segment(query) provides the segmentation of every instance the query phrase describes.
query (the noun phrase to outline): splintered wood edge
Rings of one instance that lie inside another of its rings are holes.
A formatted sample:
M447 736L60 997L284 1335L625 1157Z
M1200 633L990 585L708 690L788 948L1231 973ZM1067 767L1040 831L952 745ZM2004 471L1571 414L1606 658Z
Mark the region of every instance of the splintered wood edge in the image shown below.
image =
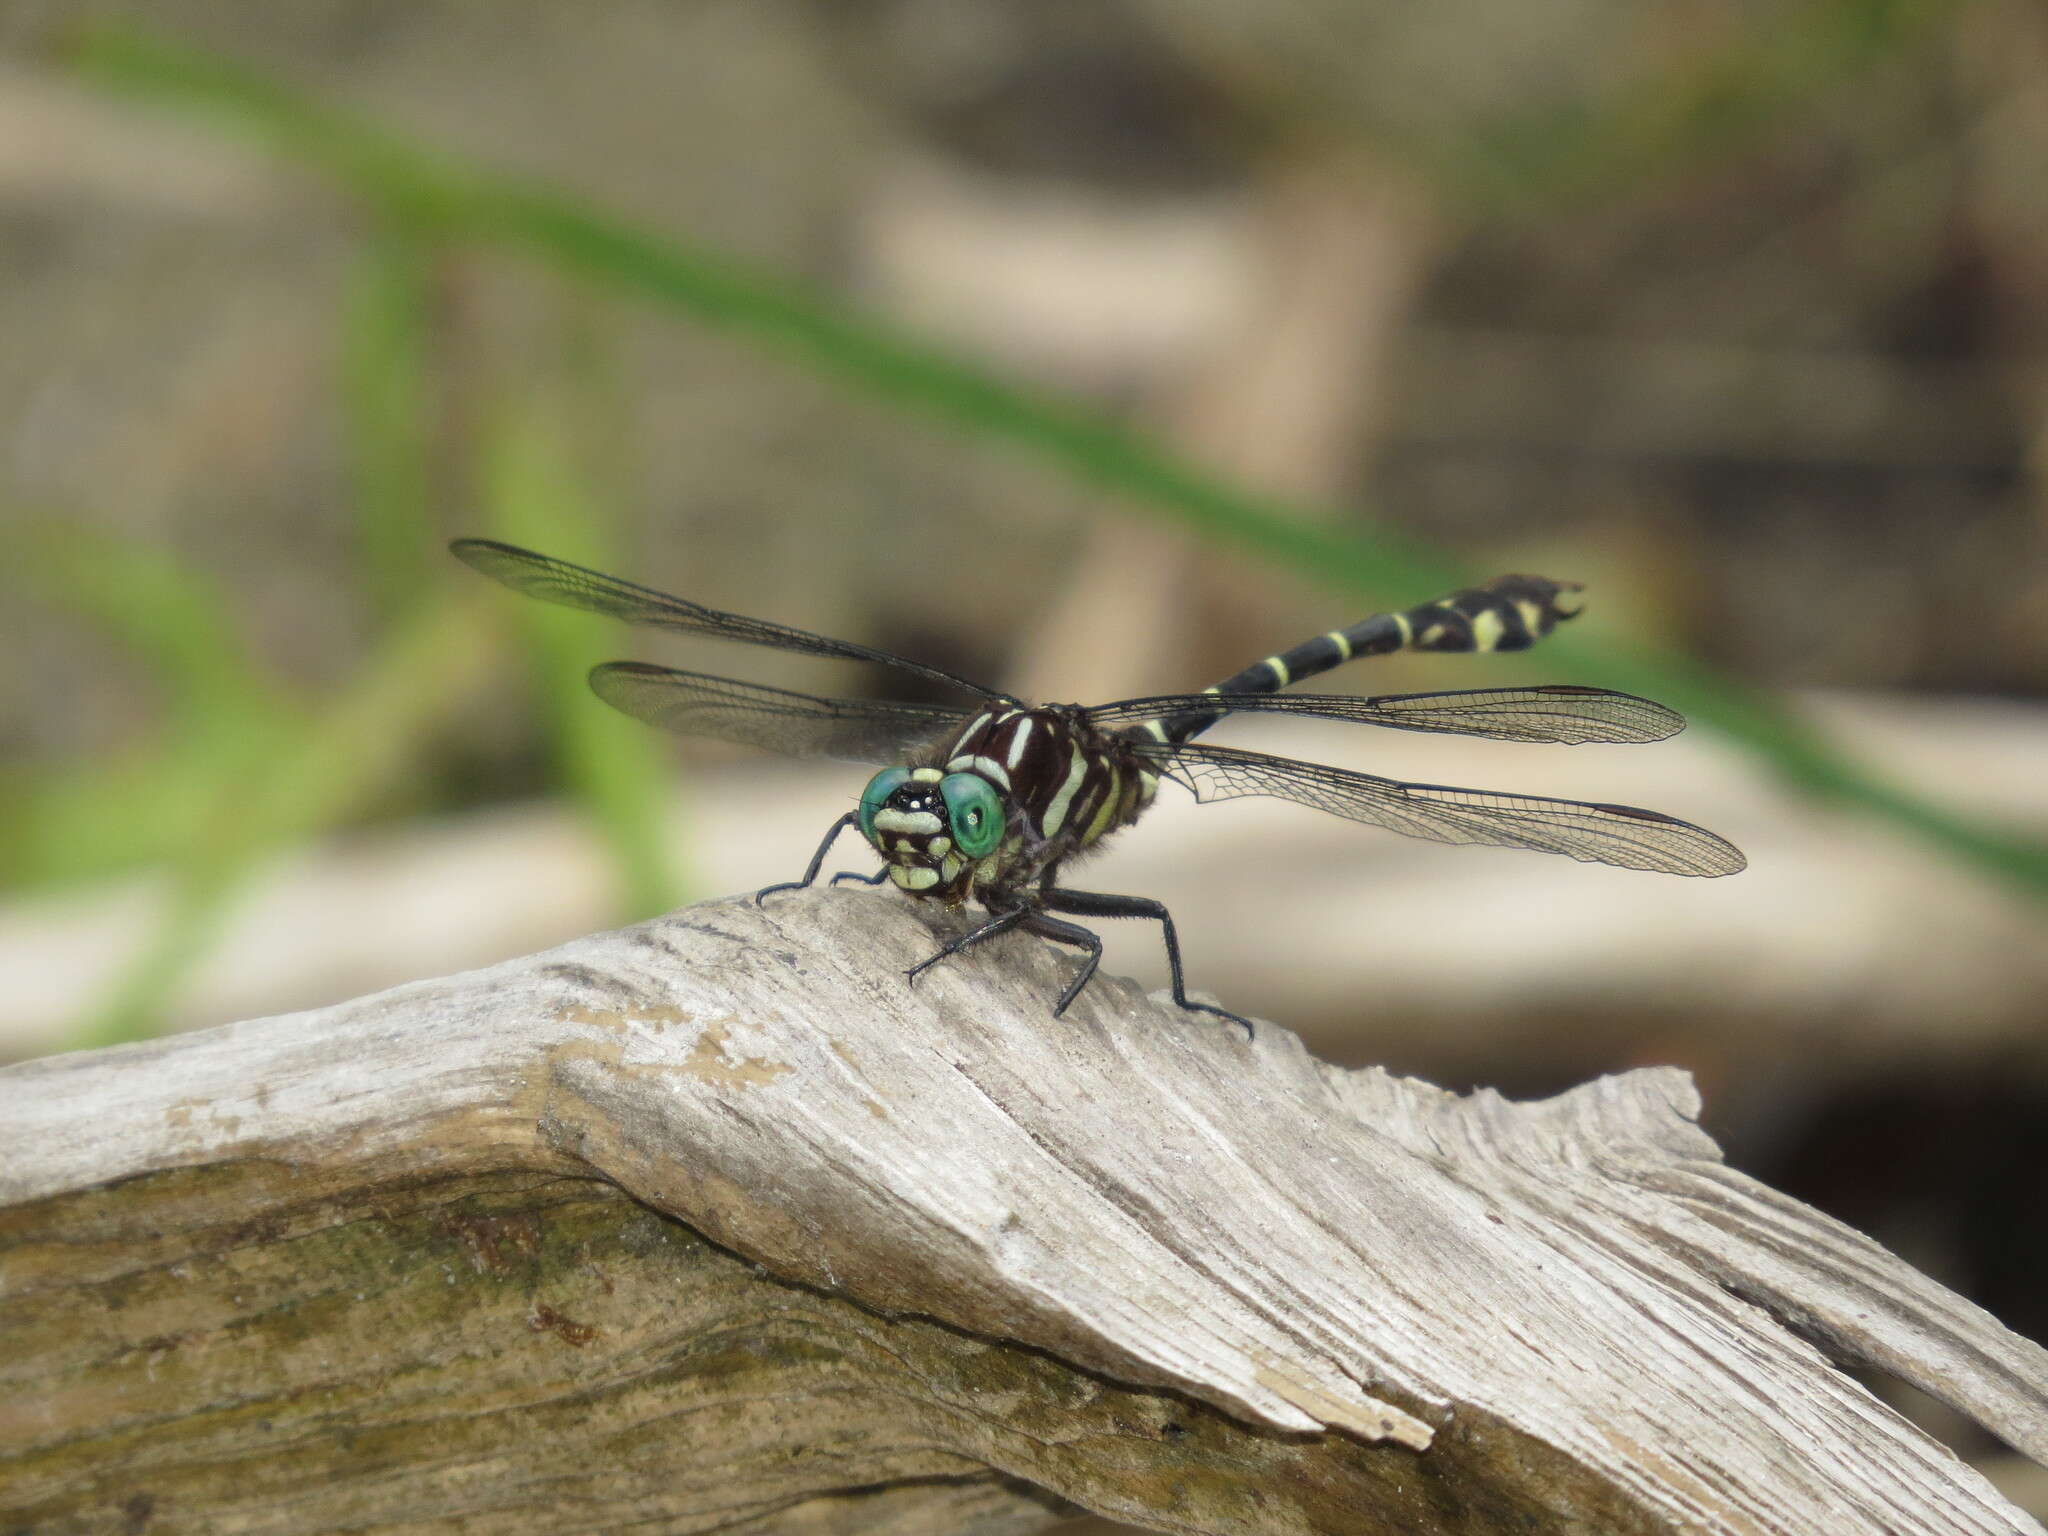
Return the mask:
M2048 1357L1866 1240L1722 1167L1681 1073L1632 1073L1532 1106L1320 1066L1284 1031L1265 1025L1256 1041L1102 978L1056 1023L1046 1010L1071 959L1028 938L1001 941L904 986L900 971L929 952L940 916L886 896L807 894L713 903L467 976L424 982L330 1009L0 1071L0 1202L59 1201L147 1173L274 1160L358 1188L508 1170L601 1176L779 1276L888 1315L925 1315L991 1340L1015 1340L1134 1390L1184 1394L1267 1433L1388 1440L1414 1465L1461 1467L1464 1499L1556 1515L1598 1494L1647 1521L1704 1530L2014 1531L2028 1523L1975 1476L1833 1369L1808 1341L1914 1379L2039 1460L2048 1452ZM1584 1470L1578 1485L1511 1486L1516 1458L1467 1455L1488 1436Z

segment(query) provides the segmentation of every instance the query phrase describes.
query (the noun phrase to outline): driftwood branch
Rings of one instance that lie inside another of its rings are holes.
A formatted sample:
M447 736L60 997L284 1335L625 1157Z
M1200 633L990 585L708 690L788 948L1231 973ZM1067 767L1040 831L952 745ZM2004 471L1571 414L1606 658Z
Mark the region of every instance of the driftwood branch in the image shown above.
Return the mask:
M1836 1366L1874 1363L1944 1399L2035 1459L2048 1462L2048 1356L1854 1232L1722 1166L1681 1072L1638 1071L1528 1106L1320 1064L1274 1026L1253 1041L1103 979L1059 1022L1046 1013L1070 957L1020 937L901 982L945 919L884 895L810 894L712 903L537 956L335 1007L0 1071L0 1525L44 1531L534 1530L1029 1531L1081 1508L1172 1531L2011 1532L2040 1529Z

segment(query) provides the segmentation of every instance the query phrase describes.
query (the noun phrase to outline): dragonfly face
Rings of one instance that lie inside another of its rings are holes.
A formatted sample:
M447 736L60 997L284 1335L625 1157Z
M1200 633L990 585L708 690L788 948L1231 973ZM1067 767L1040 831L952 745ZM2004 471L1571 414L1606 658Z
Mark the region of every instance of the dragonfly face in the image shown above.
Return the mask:
M857 814L859 828L887 863L887 878L909 894L957 903L970 899L1005 904L1046 871L1136 819L1154 796L1159 775L1141 760L1122 734L1095 729L1078 706L1029 709L1002 706L977 712L922 753L916 764L887 768L870 779Z
M887 863L890 881L906 892L956 901L963 900L979 875L981 885L990 883L1004 861L1000 856L1011 821L1000 788L982 772L896 766L876 774L863 792L857 819L861 832Z

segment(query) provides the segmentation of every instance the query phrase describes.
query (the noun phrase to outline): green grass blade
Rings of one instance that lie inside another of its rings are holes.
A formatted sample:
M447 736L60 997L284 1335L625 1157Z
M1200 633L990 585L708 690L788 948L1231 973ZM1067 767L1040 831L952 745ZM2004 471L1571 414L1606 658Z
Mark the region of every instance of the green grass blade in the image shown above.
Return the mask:
M403 770L418 742L462 690L475 685L486 655L480 596L426 605L386 637L368 664L281 750L271 754L254 770L216 779L209 820L173 869L165 914L147 946L113 980L104 999L78 1029L72 1048L89 1048L139 1038L155 1029L182 980L218 939L237 896L267 857L338 820Z
M620 873L622 916L635 921L681 904L683 887L667 853L666 818L670 775L657 738L643 726L598 704L585 684L590 666L612 655L615 636L590 617L539 604L520 603L514 616L525 638L566 786L605 839ZM596 502L587 493L552 420L531 409L507 408L485 437L483 482L489 527L493 535L599 568L613 564Z
M431 252L405 228L386 226L372 234L350 294L344 333L342 387L354 480L353 505L367 585L380 614L388 618L408 610L435 578L441 556L429 471L432 404L428 372L428 298Z
M449 237L494 242L613 290L642 294L707 323L722 326L918 413L1041 454L1079 476L1165 513L1218 542L1246 549L1371 605L1453 587L1459 574L1446 562L1380 528L1364 542L1282 503L1231 486L1084 408L1005 383L932 347L918 344L790 285L586 208L567 196L440 159L347 114L311 103L285 85L211 57L121 32L91 33L78 56L83 73L110 86L220 116L274 148L323 169L384 214ZM1602 657L1602 673L1639 678L1643 691L1673 695L1695 718L1730 732L1798 786L1855 803L1912 827L1962 857L2036 892L2048 893L2048 849L1959 816L1882 783L1754 692L1698 673L1670 656L1640 651L1631 658Z
M189 844L224 780L239 781L272 752L294 722L292 707L227 617L233 610L215 581L159 549L85 528L75 519L52 515L19 520L8 542L10 558L0 564L0 589L56 607L104 634L151 675L157 690L148 742L118 745L86 764L9 771L0 798L0 882L11 886L66 884L156 862Z

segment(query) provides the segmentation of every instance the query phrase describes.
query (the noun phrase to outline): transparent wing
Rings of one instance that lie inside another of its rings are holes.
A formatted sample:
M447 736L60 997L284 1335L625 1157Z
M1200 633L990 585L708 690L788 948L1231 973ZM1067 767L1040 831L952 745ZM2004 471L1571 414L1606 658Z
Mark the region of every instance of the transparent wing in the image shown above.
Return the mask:
M1632 694L1575 685L1544 685L1371 697L1307 694L1223 694L1171 695L1123 700L1088 710L1089 720L1104 727L1203 713L1269 712L1332 719L1410 730L1470 736L1524 743L1648 743L1668 738L1684 728L1684 717L1664 706Z
M525 596L645 625L801 653L872 662L953 686L984 698L1006 697L953 674L873 648L706 607L520 547L484 539L465 538L452 542L450 551L473 568Z
M903 762L909 753L947 730L956 730L972 711L889 702L822 698L729 679L631 662L611 662L596 667L589 676L592 690L608 704L640 720L682 734L705 736L789 755L888 764Z
M1741 851L1707 830L1662 814L1632 807L1401 782L1332 767L1207 744L1151 745L1138 741L1141 752L1190 786L1201 801L1257 795L1285 798L1351 820L1381 826L1405 835L1446 843L1503 846L1561 854L1576 860L1689 876L1721 876L1741 871L1747 863Z

